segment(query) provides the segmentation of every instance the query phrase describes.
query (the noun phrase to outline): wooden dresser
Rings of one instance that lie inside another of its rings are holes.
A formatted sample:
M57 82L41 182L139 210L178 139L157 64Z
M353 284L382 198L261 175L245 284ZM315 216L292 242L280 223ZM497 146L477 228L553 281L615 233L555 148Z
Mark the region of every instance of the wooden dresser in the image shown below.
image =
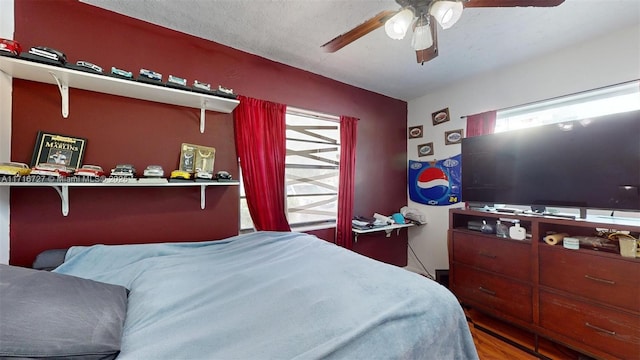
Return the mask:
M542 240L549 232L566 233L572 236L594 236L596 228L640 232L637 222L595 217L586 221L544 217L485 212L461 209L451 209L448 239L451 289L464 305L542 337L567 346L590 356L603 359L640 359L640 258L627 258L614 253L589 249L569 250L560 245L549 245ZM467 229L470 221L485 221L492 226L499 219L518 219L529 235L526 240L514 240Z

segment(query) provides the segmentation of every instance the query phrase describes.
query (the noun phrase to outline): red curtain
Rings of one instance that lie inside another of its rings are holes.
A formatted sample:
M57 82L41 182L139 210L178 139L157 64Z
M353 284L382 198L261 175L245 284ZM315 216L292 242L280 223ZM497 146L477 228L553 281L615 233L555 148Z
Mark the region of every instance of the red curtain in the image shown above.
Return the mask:
M490 111L478 114L472 115L467 116L467 137L471 137L490 134L493 134L495 129L496 117L497 111L493 110L494 111Z
M338 212L336 232L336 244L349 249L353 249L352 226L354 200L355 172L357 127L357 119L352 117L340 116L340 140L341 148L339 178L338 203Z
M255 99L239 95L240 102L234 111L234 123L237 153L240 159L244 187L250 214L256 230L261 231L291 231L290 227L286 218L285 197L285 188L286 126L285 122L286 112L286 105Z

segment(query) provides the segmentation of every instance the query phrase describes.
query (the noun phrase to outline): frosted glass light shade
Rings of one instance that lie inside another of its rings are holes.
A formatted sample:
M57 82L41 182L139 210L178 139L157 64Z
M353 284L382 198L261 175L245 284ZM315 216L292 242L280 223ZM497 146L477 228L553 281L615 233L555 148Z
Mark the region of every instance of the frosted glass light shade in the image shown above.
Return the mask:
M418 25L414 30L411 44L413 49L417 51L427 49L433 45L433 40L430 26L428 21L421 19Z
M413 12L409 9L405 8L386 21L385 26L385 32L390 38L398 40L403 39L412 21L414 16Z
M433 3L430 9L430 13L437 21L443 29L447 29L454 25L460 18L462 14L463 8L462 2L456 1L450 1L440 0Z

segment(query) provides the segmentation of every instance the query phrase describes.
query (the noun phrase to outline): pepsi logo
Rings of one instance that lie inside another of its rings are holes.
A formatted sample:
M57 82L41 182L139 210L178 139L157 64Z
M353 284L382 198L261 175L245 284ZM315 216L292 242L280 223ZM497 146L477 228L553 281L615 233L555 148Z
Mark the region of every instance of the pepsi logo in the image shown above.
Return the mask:
M449 191L449 180L444 171L436 167L428 167L419 174L417 180L417 188L419 193L425 198L435 200L443 198Z

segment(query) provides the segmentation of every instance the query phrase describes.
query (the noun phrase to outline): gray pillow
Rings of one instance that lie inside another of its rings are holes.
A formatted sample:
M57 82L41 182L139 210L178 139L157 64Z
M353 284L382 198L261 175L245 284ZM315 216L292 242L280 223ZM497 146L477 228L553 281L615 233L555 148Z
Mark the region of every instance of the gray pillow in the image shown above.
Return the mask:
M124 322L126 314L128 290L123 287L67 275L0 264L0 359L28 358L51 359L114 359L119 353Z
M66 253L68 249L49 249L51 250L46 250L38 254L31 267L38 270L45 270L50 271L63 264L65 259Z

